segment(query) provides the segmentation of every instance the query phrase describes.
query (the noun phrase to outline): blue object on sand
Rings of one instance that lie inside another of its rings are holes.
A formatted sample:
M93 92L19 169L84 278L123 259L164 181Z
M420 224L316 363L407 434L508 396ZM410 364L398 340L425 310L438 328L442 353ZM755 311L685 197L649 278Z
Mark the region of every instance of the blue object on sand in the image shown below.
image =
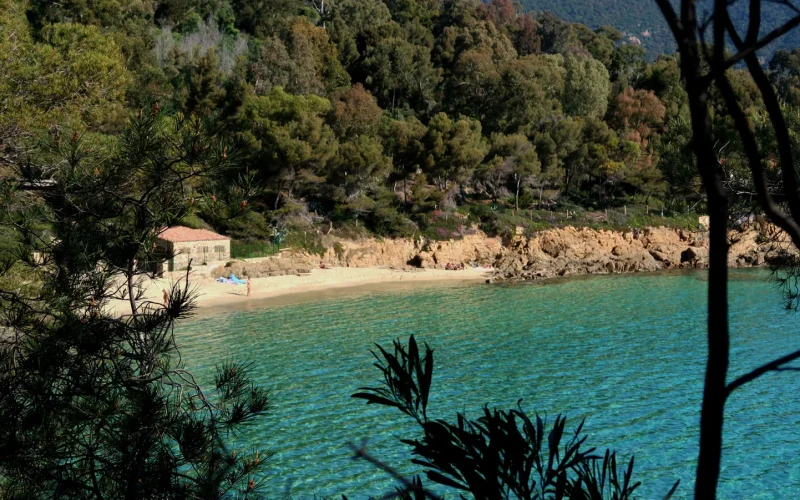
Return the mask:
M247 282L246 280L242 280L236 277L237 276L233 273L231 273L229 277L229 279L232 283L237 284L246 284Z

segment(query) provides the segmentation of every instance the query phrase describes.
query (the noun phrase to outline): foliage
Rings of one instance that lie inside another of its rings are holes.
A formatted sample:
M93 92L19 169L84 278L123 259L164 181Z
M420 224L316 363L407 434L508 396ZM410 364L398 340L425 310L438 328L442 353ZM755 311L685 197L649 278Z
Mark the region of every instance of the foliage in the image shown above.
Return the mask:
M280 246L271 241L246 240L248 241L231 240L231 258L238 259L268 257L277 254L280 250Z
M689 149L688 98L682 87L678 56L661 56L651 61L630 36L639 36L647 46L661 35L653 28L649 37L625 28L626 19L654 10L638 5L614 8L621 22L586 26L565 21L548 12L528 12L512 0L401 0L264 0L250 4L238 0L178 1L154 5L126 0L71 0L60 3L0 0L0 70L11 77L0 82L0 143L8 154L23 155L34 135L58 123L105 136L96 140L113 142L126 111L159 102L161 107L210 120L240 147L236 166L206 194L234 199L231 186L247 186L251 212L242 218L205 206L192 208L194 226L206 226L238 239L262 239L269 231L268 222L308 228L344 226L389 235L439 232L429 224L433 210L451 211L468 204L491 203L501 209L530 210L576 201L584 208L617 206L619 201L635 197L637 204L663 198L669 211L703 211L705 204ZM799 83L795 53L778 51L768 73L786 104L793 107ZM732 122L721 112L712 116L717 141L736 183L747 183L731 138ZM739 68L727 72L750 120L756 120L765 107L750 76ZM716 109L722 109L722 95L716 91L711 96ZM560 12L579 4L572 0L552 8ZM766 25L775 18L770 6L763 13ZM588 7L582 15L600 15Z
M2 280L21 265L34 281L22 286L0 288L0 314L5 325L0 350L0 422L0 476L5 496L12 498L111 498L132 497L194 498L201 497L232 498L256 495L261 484L256 475L267 457L257 451L227 449L228 436L269 410L269 392L250 383L249 367L229 361L220 365L210 391L201 387L182 365L174 336L175 325L192 313L195 295L186 282L173 285L165 304L149 302L142 297L141 278L156 271L148 264L159 256L155 241L160 232L187 216L194 205L210 201L191 196L188 186L198 180L203 187L226 170L233 155L209 126L198 118L166 117L156 107L131 119L111 148L76 133L63 137L56 133L24 163L15 163L17 179L3 181L3 225L12 232L18 251L3 256ZM28 191L29 186L46 186L40 193ZM47 233L41 231L41 221L48 221Z
M616 454L608 450L602 455L595 454L595 448L585 448L586 436L582 435L583 421L573 433L565 433L566 418L558 414L548 433L547 424L538 414L533 418L522 409L521 400L516 409L502 410L484 408L480 417L472 419L461 413L457 413L455 423L428 417L428 405L433 379L434 360L432 349L425 343L423 353L412 334L406 347L397 339L391 352L377 345L375 365L382 374L381 386L360 388L352 397L362 399L368 403L394 408L414 420L420 428L421 438L400 440L412 449L414 464L421 466L428 481L469 493L477 498L494 499L512 498L529 499L629 499L640 483L632 483L633 457L624 468L617 468ZM418 490L423 489L421 478L414 481Z
M440 2L433 0L306 1L296 0L173 2L151 6L126 0L69 1L56 4L2 0L0 69L12 77L0 82L0 143L7 154L22 155L35 135L57 123L88 131L99 141L114 142L125 112L158 102L161 107L210 120L240 147L236 164L208 194L233 199L232 186L247 186L252 212L240 218L205 205L192 208L194 227L203 225L238 239L263 239L271 222L307 227L351 224L387 236L429 231L430 212L486 202L519 210L576 199L588 206L611 206L630 196L665 198L670 209L701 210L706 205L684 154L689 141L687 95L681 88L677 56L647 62L643 51L610 25L594 29L566 22L549 13L526 13L510 0ZM797 83L791 53L780 52L773 62L771 76L789 103ZM764 108L751 79L738 69L730 75L752 118ZM732 125L722 114L713 118L722 145Z
M562 100L565 112L571 116L601 117L605 114L607 107L607 101L609 89L609 77L608 72L601 62L589 57L574 56L570 54L565 59L565 67L566 71L564 92Z
M0 71L5 76L0 83L0 123L13 123L27 130L34 130L57 124L68 124L74 127L87 126L91 127L114 126L122 111L126 88L131 80L117 44L94 26L59 23L45 26L35 39L25 17L24 3L8 0L3 0L0 4Z

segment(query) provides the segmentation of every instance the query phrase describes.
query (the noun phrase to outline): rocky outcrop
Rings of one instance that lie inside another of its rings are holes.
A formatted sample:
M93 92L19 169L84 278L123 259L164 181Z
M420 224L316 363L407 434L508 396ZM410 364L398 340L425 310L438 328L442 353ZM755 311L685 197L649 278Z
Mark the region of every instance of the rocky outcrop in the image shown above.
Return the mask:
M225 267L218 267L212 270L211 274L213 278L225 277L226 279L232 273L239 277L249 276L253 278L288 275L309 274L313 265L307 256L300 254L287 254L277 258L254 259L245 261L237 261L229 262Z
M495 280L531 280L572 275L651 271L680 268L705 268L708 264L708 241L706 232L692 232L661 227L627 231L623 232L568 227L543 231L530 238L517 238L503 252L497 263ZM748 267L764 265L779 257L782 248L788 247L782 233L772 226L765 224L755 224L730 233L729 266L734 267Z
M708 264L708 245L707 232L694 232L661 227L620 231L567 227L541 231L528 238L520 236L506 242L478 231L457 240L435 241L396 239L364 239L356 241L333 239L326 242L328 248L322 256L285 251L280 257L231 263L225 267L214 270L214 277L229 276L231 272L241 276L270 276L307 273L320 265L343 267L445 268L448 263L495 267L495 275L491 280L531 280L573 275L641 272L680 268L705 268ZM756 223L730 233L729 266L734 267L748 267L765 265L780 257L782 248L792 248L786 236L770 224Z
M397 239L348 241L342 240L333 243L320 260L327 265L349 267L372 267L377 266L390 267L445 268L447 264L464 264L493 265L503 249L502 239L489 237L480 231L457 240L434 241Z

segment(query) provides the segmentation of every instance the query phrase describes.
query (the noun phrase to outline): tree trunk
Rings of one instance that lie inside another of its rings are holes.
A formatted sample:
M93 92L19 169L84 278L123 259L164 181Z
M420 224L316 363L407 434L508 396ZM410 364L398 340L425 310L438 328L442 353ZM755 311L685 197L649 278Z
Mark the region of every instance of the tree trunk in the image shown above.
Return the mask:
M521 176L515 174L516 178L516 182L515 203L515 214L517 213L516 212L519 208L518 203L520 186L521 180Z
M713 137L709 118L707 89L700 87L698 80L700 73L699 55L696 47L692 46L682 53L682 69L687 78L687 92L689 97L695 157L707 196L710 221L708 303L707 329L708 351L700 421L700 443L695 488L695 499L714 500L718 484L721 462L727 372L729 361L729 337L727 283L728 277L727 258L728 254L727 227L729 214L728 201L720 178L717 159L713 149Z
M700 447L696 477L695 499L715 499L721 462L724 409L726 394L725 386L729 359L729 337L727 289L728 285L728 269L727 264L728 252L727 229L728 210L727 202L724 198L712 201L713 197L709 197L710 232L708 299L708 354L701 412L700 429Z
M133 261L131 260L128 265L126 280L127 287L129 299L129 303L131 308L131 313L134 318L137 314L137 306L135 293L133 281L134 276Z

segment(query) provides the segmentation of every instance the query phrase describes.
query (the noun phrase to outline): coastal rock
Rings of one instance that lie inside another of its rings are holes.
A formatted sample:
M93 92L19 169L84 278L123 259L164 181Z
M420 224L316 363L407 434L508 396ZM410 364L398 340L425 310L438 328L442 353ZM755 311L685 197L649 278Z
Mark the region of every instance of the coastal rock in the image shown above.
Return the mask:
M308 274L311 271L312 265L306 257L300 254L284 256L280 258L274 258L254 259L246 261L236 261L230 262L226 265L215 268L211 272L212 277L217 278L223 277L227 278L233 273L240 278L248 277L257 278L271 276L296 275Z
M641 272L672 268L703 268L708 266L708 233L661 227L618 231L565 227L540 231L529 238L519 235L504 243L500 238L490 237L479 231L456 240L433 241L402 239L364 239L356 241L333 239L326 242L327 250L321 255L283 252L280 257L233 262L227 267L215 269L212 275L228 277L232 271L239 276L270 276L307 273L318 265L352 267L388 267L396 269L443 269L449 264L481 265L496 268L492 282L507 280L533 280L573 275ZM730 231L729 265L733 267L761 266L785 259L784 250L793 248L787 236L774 226L760 221Z
M571 275L639 272L673 268L703 268L708 266L708 242L707 233L661 227L623 232L566 227L545 230L505 248L502 255L498 260L495 280L529 280ZM765 223L758 223L745 227L730 232L731 245L728 264L735 267L761 266L781 258L781 249L792 248L786 236L775 227Z
M462 264L493 265L502 251L503 245L501 238L490 237L479 231L457 240L431 241L400 239L364 239L356 241L334 240L322 257L309 255L309 260L317 259L330 266L356 267L390 267L401 268L410 266L420 268L445 268L447 264Z
M705 267L708 263L708 248L702 247L690 246L681 253L680 260L681 264L684 265L694 267Z

